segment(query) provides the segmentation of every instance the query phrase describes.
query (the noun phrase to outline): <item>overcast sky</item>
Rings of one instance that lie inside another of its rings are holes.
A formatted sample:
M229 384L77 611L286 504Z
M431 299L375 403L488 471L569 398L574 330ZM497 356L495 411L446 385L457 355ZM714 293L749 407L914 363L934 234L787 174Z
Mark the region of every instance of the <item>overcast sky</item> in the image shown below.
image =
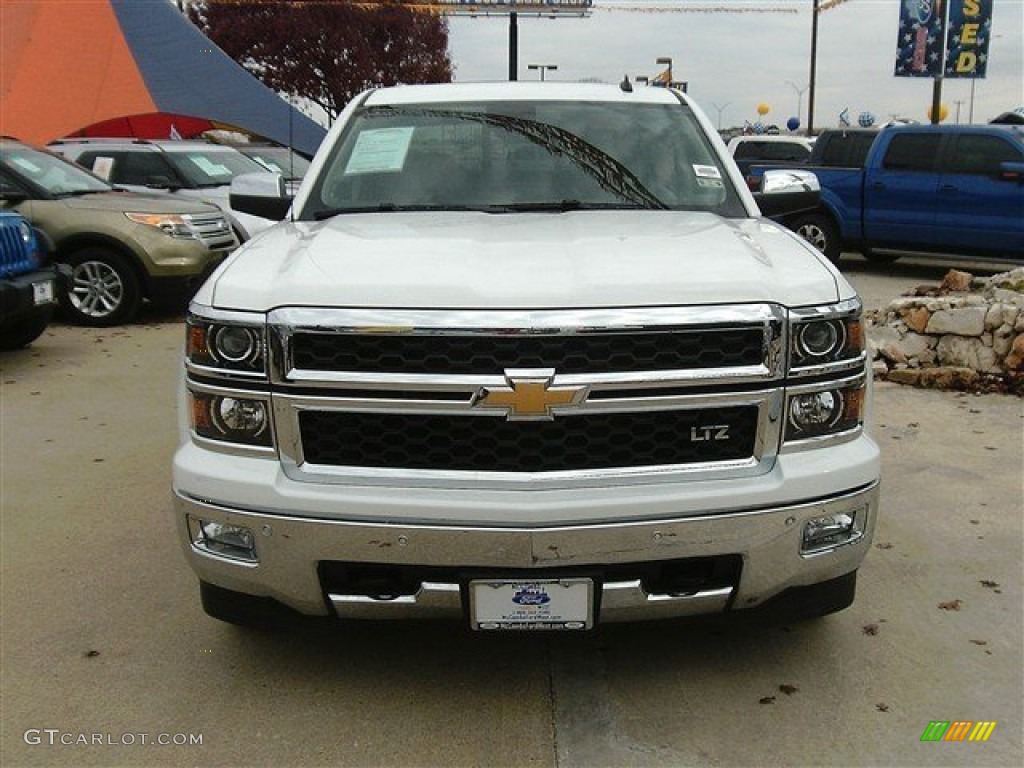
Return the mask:
M717 124L720 110L722 128L758 120L757 105L763 102L772 108L763 120L783 126L801 108L802 123L806 126L809 92L798 95L809 83L812 0L595 0L593 15L584 19L519 17L519 79L538 79L538 72L526 69L529 63L557 65L558 71L546 73L549 79L620 81L624 74L654 76L663 68L654 63L657 57L672 57L674 79L689 81L689 92ZM896 115L926 122L932 96L932 79L894 77L900 0L847 0L819 15L815 129L836 126L840 111L848 108L853 123L861 112L872 112L881 122ZM973 121L984 122L1000 113L1024 105L1024 0L994 0L987 78L975 82ZM508 75L508 20L504 17L449 17L450 47L457 81L504 80ZM942 100L948 111L947 122L955 122L959 103L960 122L968 122L971 105L970 80L945 80ZM725 8L741 12L696 12L708 8ZM625 11L624 7L647 7L644 11ZM766 8L787 12L754 12ZM675 6L689 12L665 10Z

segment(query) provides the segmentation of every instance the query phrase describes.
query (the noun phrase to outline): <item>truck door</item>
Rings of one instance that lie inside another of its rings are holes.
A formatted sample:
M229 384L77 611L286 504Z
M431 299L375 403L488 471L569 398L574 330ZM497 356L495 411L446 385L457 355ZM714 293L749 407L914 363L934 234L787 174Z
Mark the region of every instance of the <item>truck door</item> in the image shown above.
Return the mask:
M1024 254L1024 182L1021 178L1003 177L1000 166L1004 162L1024 163L1024 151L1000 135L963 133L956 136L944 163L937 198L937 233L943 242L949 243L951 250L970 252L986 251L1019 256Z
M936 133L918 133L901 131L892 135L880 161L872 162L865 172L864 206L863 218L865 238L874 246L919 249L937 242L935 229L936 217L936 200L939 181L938 161L943 135Z

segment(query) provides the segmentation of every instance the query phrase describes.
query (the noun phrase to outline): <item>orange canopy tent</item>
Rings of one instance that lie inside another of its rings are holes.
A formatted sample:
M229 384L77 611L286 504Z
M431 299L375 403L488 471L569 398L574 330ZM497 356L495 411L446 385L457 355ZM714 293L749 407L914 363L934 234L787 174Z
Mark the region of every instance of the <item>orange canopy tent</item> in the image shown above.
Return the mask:
M170 0L0 0L0 133L40 144L71 135L131 135L152 138L185 138L211 128L236 128L313 154L326 131L253 77L192 26Z

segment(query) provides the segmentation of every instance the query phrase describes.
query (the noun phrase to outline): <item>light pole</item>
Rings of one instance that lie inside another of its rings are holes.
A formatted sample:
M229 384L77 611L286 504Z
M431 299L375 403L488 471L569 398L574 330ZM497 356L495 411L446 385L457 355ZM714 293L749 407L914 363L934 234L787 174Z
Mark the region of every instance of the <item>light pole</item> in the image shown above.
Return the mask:
M557 65L553 64L528 64L527 66L528 70L539 70L540 74L540 81L545 81L545 75L546 71L554 71L558 69Z
M797 117L798 123L802 123L802 102L803 94L809 89L809 85L803 88L799 88L795 83L786 79L786 83L794 89L798 94L798 104Z
M815 99L816 66L818 30L819 0L813 0L812 9L812 24L810 58L809 89L809 102L808 121L806 131L807 136L813 136L813 130Z
M712 106L717 110L718 115L717 126L717 130L721 131L722 114L725 109L732 103L728 102L722 105L712 102Z

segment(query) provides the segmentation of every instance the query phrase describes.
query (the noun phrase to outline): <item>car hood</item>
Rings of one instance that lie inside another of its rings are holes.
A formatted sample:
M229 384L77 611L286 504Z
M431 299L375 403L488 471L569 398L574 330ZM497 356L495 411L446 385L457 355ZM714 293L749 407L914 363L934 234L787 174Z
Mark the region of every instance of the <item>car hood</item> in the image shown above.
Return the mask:
M147 213L208 213L220 210L216 206L195 200L177 199L164 195L153 195L124 191L112 191L61 198L58 200L68 207L83 210L96 210Z
M580 211L576 212L494 214L471 212L346 214L321 223L280 223L241 248L216 272L195 298L198 302L228 309L264 311L283 306L426 308L572 308L773 302L794 306L828 303L854 296L854 290L822 256L788 230L765 219L726 220L712 214L663 211Z

